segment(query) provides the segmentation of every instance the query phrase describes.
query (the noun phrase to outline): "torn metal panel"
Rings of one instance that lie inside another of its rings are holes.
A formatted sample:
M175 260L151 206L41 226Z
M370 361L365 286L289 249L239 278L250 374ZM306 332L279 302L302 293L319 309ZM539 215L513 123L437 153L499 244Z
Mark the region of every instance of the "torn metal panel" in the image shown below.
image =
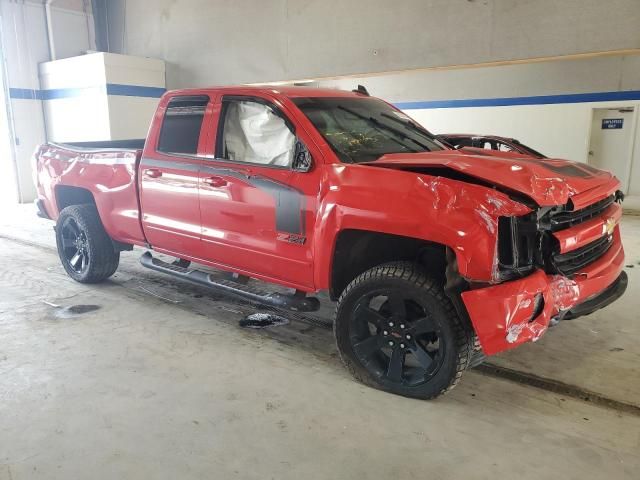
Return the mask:
M619 236L619 228L614 233L614 246L601 258L584 269L572 278L559 275L547 275L541 270L537 270L532 274L521 279L467 291L460 294L485 354L492 355L529 341L535 341L542 336L553 319L561 318L562 314L586 302L617 281L621 274L624 264L624 254Z
M554 308L557 312L568 310L576 304L580 296L580 289L576 281L560 275L552 276L549 285Z
M553 312L553 304L550 300L548 278L541 270L523 279L509 282L498 285L472 290L462 293L462 297L485 354L491 355L510 348L524 342L537 340L546 330Z

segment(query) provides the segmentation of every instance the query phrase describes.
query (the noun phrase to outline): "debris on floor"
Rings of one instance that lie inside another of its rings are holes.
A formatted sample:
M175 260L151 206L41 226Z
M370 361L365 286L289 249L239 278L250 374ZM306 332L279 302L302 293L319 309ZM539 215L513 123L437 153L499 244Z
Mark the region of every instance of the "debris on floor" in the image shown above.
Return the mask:
M266 313L256 313L249 315L239 321L239 325L244 328L260 329L270 327L286 325L290 323L288 319L274 314Z
M54 316L60 319L67 319L98 310L102 307L98 305L73 305L66 307L60 307L55 311Z

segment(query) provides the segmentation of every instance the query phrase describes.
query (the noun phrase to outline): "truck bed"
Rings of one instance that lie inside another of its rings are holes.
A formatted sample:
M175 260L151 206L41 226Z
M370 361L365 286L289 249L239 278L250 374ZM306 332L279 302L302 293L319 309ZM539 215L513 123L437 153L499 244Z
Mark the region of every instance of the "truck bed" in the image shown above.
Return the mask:
M91 142L71 142L52 144L50 145L56 145L73 150L103 150L107 149L130 150L142 150L144 147L145 139L130 139L126 140L101 141Z
M114 240L125 243L143 245L145 241L140 222L140 212L137 190L137 166L141 157L144 140L128 140L122 141L63 144L50 143L40 146L35 153L34 173L43 207L50 218L56 219L62 209L82 198L82 203L95 203L107 232Z

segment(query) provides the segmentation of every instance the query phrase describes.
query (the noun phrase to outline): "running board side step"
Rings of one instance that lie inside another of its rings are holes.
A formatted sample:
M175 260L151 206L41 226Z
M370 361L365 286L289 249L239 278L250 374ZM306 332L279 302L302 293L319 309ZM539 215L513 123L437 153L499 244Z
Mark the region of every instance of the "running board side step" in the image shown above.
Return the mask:
M150 252L145 252L140 259L140 263L146 268L168 274L178 278L228 294L244 298L253 302L299 312L311 312L316 311L321 307L318 299L314 297L307 297L298 293L291 295L265 292L247 285L243 285L235 282L222 279L213 279L210 274L200 270L186 268L165 262L153 257Z

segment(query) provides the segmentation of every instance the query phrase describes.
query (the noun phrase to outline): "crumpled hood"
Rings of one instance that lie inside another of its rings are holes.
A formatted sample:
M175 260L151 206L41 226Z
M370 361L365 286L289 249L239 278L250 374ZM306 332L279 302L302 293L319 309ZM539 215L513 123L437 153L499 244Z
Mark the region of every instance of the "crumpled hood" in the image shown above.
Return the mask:
M604 196L614 193L620 186L619 182L612 174L581 163L557 159L536 159L513 153L505 152L488 151L481 149L464 149L431 152L388 154L375 161L366 163L372 166L397 169L437 176L447 177L447 169L479 179L484 182L522 194L533 200L540 206L564 205L571 199L575 209L581 208Z

